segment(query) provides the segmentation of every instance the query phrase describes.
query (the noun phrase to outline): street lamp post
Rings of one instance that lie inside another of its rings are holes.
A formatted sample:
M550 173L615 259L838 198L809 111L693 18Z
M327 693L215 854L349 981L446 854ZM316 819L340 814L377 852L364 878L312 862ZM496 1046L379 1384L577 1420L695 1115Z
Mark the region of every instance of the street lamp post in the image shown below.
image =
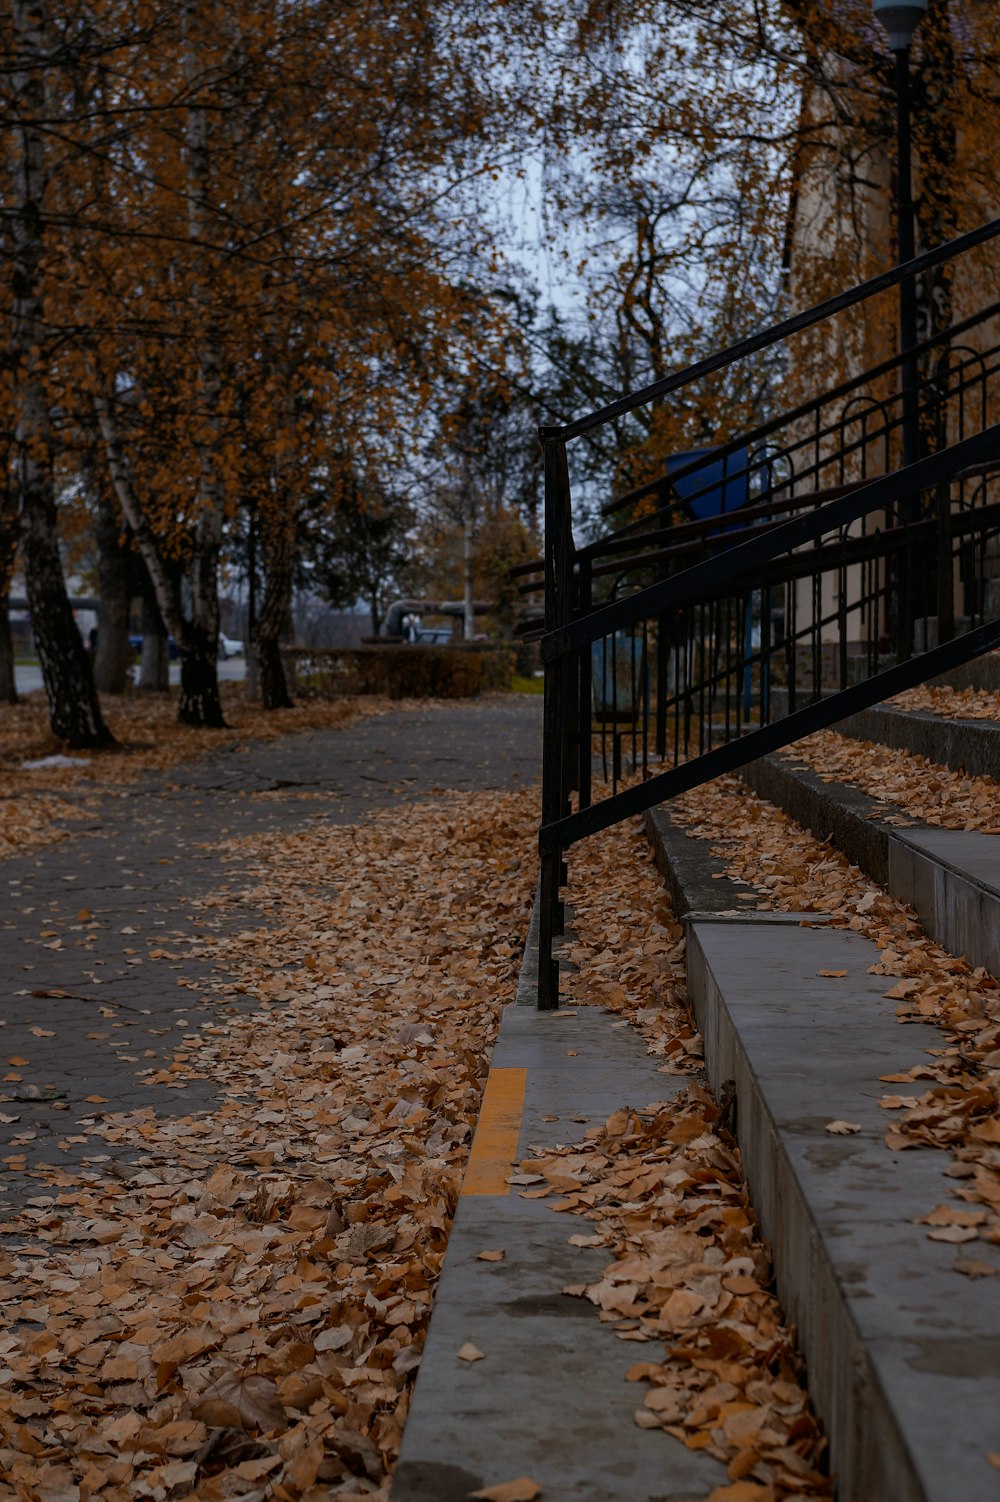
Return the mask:
M911 0L901 4L894 0L873 0L874 14L886 30L895 59L897 162L897 240L899 264L906 262L914 257L914 208L912 195L909 73L910 49L913 33L926 12L928 0ZM917 372L912 352L917 342L916 317L916 289L913 277L908 277L899 285L899 342L902 359L900 370L902 413L903 463L908 466L919 458Z

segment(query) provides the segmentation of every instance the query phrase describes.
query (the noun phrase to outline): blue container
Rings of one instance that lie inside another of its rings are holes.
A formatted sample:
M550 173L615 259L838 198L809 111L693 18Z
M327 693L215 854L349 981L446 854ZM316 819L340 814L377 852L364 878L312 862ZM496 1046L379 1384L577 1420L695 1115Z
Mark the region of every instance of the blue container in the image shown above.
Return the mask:
M709 447L668 456L666 460L666 471L673 481L674 493L692 519L702 520L732 512L747 504L749 497L748 450L740 448L722 458L713 457L718 451ZM674 479L677 474L700 459L705 461L686 474Z

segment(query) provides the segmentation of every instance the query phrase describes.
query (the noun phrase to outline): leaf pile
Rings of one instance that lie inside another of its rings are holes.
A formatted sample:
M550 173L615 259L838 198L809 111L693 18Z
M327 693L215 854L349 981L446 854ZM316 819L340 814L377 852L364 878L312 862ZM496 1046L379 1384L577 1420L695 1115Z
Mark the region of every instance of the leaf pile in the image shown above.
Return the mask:
M71 832L65 826L65 822L89 817L90 809L80 804L73 806L44 797L25 795L17 797L0 797L0 860L23 854L26 850L58 842L67 838Z
M884 819L889 823L906 823L900 812L935 826L1000 834L1000 785L992 778L971 776L950 769L919 755L873 743L854 740L826 730L804 738L781 754L788 760L806 763L826 781L840 781L852 784L872 797L891 806Z
M686 1007L683 930L673 919L647 843L636 826L611 830L590 842L568 891L573 910L573 936L565 952L580 967L573 984L574 1000L611 1007L638 1025L666 1072L693 1076L677 1097L636 1108L622 1108L580 1142L521 1161L520 1174L537 1182L524 1193L595 1222L593 1232L569 1237L576 1246L606 1246L614 1257L598 1282L565 1290L589 1300L621 1339L652 1348L630 1369L629 1379L648 1385L635 1421L640 1427L665 1429L692 1449L707 1451L727 1465L730 1483L711 1494L719 1502L758 1502L830 1496L832 1483L819 1470L825 1442L811 1411L793 1338L772 1291L768 1253L757 1235L736 1146L725 1130L701 1070L701 1044Z
M944 1031L944 1046L916 1065L880 1078L897 1089L880 1102L893 1116L886 1140L892 1151L920 1145L950 1149L955 1160L948 1173L957 1180L955 1198L982 1208L970 1213L955 1205L946 1208L960 1234L928 1234L934 1239L1000 1242L1000 983L983 968L972 968L964 958L952 956L926 936L911 910L900 905L827 844L821 844L780 811L756 797L734 778L723 778L675 801L671 811L687 824L689 834L710 840L728 875L755 888L759 909L832 914L835 924L862 934L876 944L880 955L868 972L896 980L883 994L897 1001L898 1020L934 1023Z
M923 684L897 695L886 702L893 707L913 712L931 713L946 718L1000 722L1000 694L994 691L970 688L956 689L946 685Z
M146 1111L95 1116L85 1125L96 1151L83 1171L54 1166L35 1170L44 1183L20 1217L0 1227L0 1498L48 1502L214 1499L383 1497L398 1446L501 1004L512 997L531 895L534 794L461 794L373 818L362 827L323 827L231 847L234 867L250 885L236 900L270 920L229 940L198 939L211 959L221 1006L155 1078L169 1085L209 1077L224 1098L216 1111L167 1120ZM106 1143L127 1143L141 1154L134 1172L107 1168Z

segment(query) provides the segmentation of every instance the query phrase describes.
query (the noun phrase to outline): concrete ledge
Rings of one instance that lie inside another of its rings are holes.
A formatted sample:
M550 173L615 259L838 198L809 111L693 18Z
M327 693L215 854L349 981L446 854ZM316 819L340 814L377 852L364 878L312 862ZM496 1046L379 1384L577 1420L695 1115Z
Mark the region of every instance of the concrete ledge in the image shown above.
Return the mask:
M719 862L711 856L706 842L689 837L683 826L675 824L664 806L657 806L644 813L644 828L653 848L656 863L669 892L675 917L680 921L693 913L736 914L745 910L739 896L750 892L748 885L716 874Z
M923 825L907 828L891 827L879 819L891 807L841 783L824 781L816 772L779 757L766 757L743 768L740 776L756 793L782 809L819 839L831 838L837 849L898 900L915 908L925 932L948 951L1000 977L1000 837L973 831L946 830Z
M567 1238L590 1228L586 1218L554 1212L544 1200L525 1200L515 1188L503 1193L464 1193L459 1200L391 1492L392 1502L464 1502L471 1490L526 1475L542 1486L545 1502L698 1502L727 1480L722 1465L661 1432L640 1430L633 1421L644 1390L624 1380L637 1348L618 1339L588 1302L561 1293L566 1284L597 1280L610 1258L607 1250L572 1247ZM661 1073L637 1036L615 1014L585 1006L573 1017L564 1011L538 1012L533 1005L532 976L536 958L528 944L517 1003L506 1007L492 1060L491 1079L501 1070L524 1071L523 1109L511 1159L530 1156L530 1146L572 1142L620 1107L669 1099L685 1080ZM457 1359L457 1351L470 1340L485 1356L472 1364ZM503 1248L502 1262L480 1262L479 1251Z
M846 718L832 727L840 734L905 750L969 775L990 777L1000 781L1000 726L989 721L953 720L921 712L912 712L881 706Z
M974 1282L954 1270L956 1248L928 1240L918 1218L949 1197L955 1183L943 1174L949 1159L929 1149L890 1154L883 1142L889 1118L877 1104L885 1089L878 1076L907 1067L942 1039L936 1029L922 1025L899 1026L884 978L867 974L878 950L860 935L825 926L822 915L753 914L697 916L692 907L711 893L712 860L705 845L687 838L660 809L646 822L662 868L669 867L680 910L688 913L688 987L703 1037L709 1081L718 1095L727 1080L735 1084L737 1140L761 1229L771 1242L778 1290L788 1318L798 1326L813 1400L829 1434L839 1502L985 1502L998 1496L996 1477L986 1458L1000 1434L1000 1279ZM848 1136L831 1135L824 1128L836 1118L861 1128ZM975 1255L1000 1266L1000 1248L976 1242ZM819 977L823 969L847 972L843 977Z
M761 1227L772 1243L777 1285L787 1316L797 1325L815 1404L828 1430L839 1502L985 1502L998 1496L996 1475L985 1457L1000 1438L1000 1289L993 1278L975 1282L952 1270L957 1249L927 1239L925 1227L912 1223L950 1195L946 1156L927 1149L890 1155L883 1142L888 1117L878 1106L880 1074L900 1070L941 1039L936 1030L920 1025L898 1027L894 1003L883 999L884 979L866 974L877 950L867 940L842 930L694 921L689 928L689 986L703 1036L710 1079L717 1092L725 1079L736 1082L736 1134ZM862 1129L851 1136L831 1136L824 1127L832 1119L848 1120ZM1000 1249L976 1242L974 1254L1000 1264ZM823 968L848 970L844 979L817 979Z
M1000 690L1000 653L990 652L968 663L957 666L946 673L931 680L932 683L958 688L971 688L988 691Z

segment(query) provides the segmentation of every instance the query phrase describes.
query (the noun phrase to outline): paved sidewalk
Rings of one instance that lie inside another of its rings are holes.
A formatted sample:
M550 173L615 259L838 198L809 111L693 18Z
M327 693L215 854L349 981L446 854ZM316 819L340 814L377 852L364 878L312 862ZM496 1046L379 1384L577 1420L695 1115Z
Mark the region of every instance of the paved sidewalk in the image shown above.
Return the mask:
M225 913L195 905L233 880L219 848L229 838L300 829L314 819L349 825L378 810L443 792L523 786L535 780L540 763L541 700L531 696L508 696L423 710L403 709L356 721L341 729L300 733L275 742L236 746L124 788L108 789L92 822L73 825L70 840L0 863L0 884L6 895L0 920L0 1213L8 1212L38 1190L29 1172L33 1162L86 1163L99 1147L104 1163L115 1149L78 1132L78 1123L109 1113L153 1107L161 1117L180 1116L211 1106L216 1098L209 1082L186 1081L177 1089L151 1084L147 1077L167 1063L184 1035L195 1032L217 1004L202 988L212 973L196 939L260 924L261 915L239 909Z

